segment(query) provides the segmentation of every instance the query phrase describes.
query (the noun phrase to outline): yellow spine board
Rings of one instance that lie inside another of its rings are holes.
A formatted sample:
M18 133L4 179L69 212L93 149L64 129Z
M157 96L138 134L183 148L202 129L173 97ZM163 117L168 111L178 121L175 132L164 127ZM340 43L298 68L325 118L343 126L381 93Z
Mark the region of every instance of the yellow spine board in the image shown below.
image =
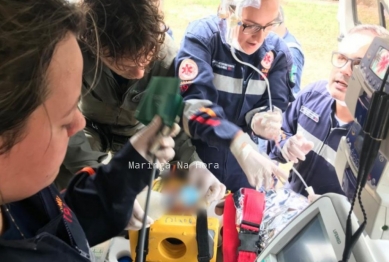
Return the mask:
M148 248L149 252L146 259L147 262L164 262L168 261L185 262L197 262L197 256L198 254L196 236L196 216L175 216L165 215L156 221L150 228ZM208 218L208 229L213 237L213 250L211 250L212 257L210 261L212 262L216 262L218 238L220 228L218 219L214 218ZM129 231L130 244L132 259L135 259L139 231Z

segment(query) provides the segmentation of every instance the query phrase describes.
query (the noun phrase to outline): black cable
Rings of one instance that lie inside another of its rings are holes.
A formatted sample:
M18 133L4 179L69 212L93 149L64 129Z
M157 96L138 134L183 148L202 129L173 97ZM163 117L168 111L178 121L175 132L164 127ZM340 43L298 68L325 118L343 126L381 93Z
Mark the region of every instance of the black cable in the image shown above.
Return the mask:
M146 232L146 225L148 213L150 199L151 193L152 188L156 173L157 167L156 169L157 159L155 155L153 157L153 167L152 174L150 177L146 200L146 203L144 211L143 223L139 237L140 240L137 242L139 243L138 250L136 256L137 257L136 261L139 262L143 262L145 250L144 249L145 240Z
M346 227L345 238L345 246L344 248L342 260L338 262L347 262L350 256L353 245L353 238L351 222L351 217L355 203L359 190L360 192L360 187L358 184L354 193L353 198L351 202L351 207L346 221L347 221Z
M361 196L363 188L361 187L358 194L358 201L360 205L364 220L365 221L367 222L367 215L362 202Z
M385 84L389 76L389 67L387 67L382 83L379 90L374 92L370 104L366 122L364 123L363 130L365 134L362 150L360 157L360 165L358 169L358 173L356 189L351 203L351 207L347 219L346 232L345 236L346 240L342 260L339 262L348 262L352 250L365 228L367 223L367 216L362 201L361 195L367 181L367 177L371 170L378 153L381 144L381 140L386 138L389 126L389 121L386 119L380 119L381 116L388 117L389 105L388 106L389 101L388 96L384 91ZM351 217L357 196L362 211L364 220L355 233L352 235Z

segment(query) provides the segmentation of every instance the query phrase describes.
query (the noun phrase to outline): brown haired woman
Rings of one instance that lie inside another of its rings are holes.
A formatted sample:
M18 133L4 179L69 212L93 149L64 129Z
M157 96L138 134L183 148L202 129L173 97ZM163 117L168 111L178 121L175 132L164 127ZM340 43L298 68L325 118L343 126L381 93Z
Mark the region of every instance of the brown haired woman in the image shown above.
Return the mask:
M74 179L63 196L52 185L66 152L69 138L84 127L85 121L77 107L81 92L83 62L80 48L76 38L84 21L84 14L73 5L61 0L1 0L0 5L0 210L0 261L93 261L89 249L89 245L94 245L114 236L123 230L130 218L135 197L146 185L150 178L151 171L148 167L148 150L150 143L154 141L161 124L160 118L156 118L150 125L134 136L112 160L110 164L97 169L87 168L81 171ZM161 142L163 146L156 154L158 160L164 162L172 158L174 142L171 137L164 137ZM144 163L145 169L128 170L128 161Z

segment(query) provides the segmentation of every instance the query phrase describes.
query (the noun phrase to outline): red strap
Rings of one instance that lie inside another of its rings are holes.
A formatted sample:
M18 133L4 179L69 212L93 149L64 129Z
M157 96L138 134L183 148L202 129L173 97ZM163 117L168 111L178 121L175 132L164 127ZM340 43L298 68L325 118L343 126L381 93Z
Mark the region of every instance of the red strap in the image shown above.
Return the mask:
M262 221L264 208L265 208L265 194L259 192L253 189L249 189L245 188L242 193L244 194L243 212L242 217L242 222L240 226L241 230L248 230L256 233L259 232L259 227ZM239 253L237 262L254 262L257 256L256 252L243 251L239 251ZM256 245L253 242L252 245Z
M236 215L236 211L232 193L226 197L224 206L223 219L223 237L222 235L223 245L222 247L223 251L223 262L234 262L238 261L238 252L237 252L239 245L238 231L237 231L235 219Z
M265 195L253 189L244 188L243 191L244 196L243 213L241 228L247 230L258 232L259 230L259 225L261 224L263 216L263 212L265 207Z
M241 251L240 251L238 256L238 260L236 261L241 262L254 262L257 256L257 254L253 252Z
M242 251L237 252L240 245L239 234L236 227L236 209L234 203L233 195L231 194L226 197L223 215L223 262L254 262L257 256L256 252ZM259 232L259 226L262 221L264 208L265 208L265 194L264 194L252 189L243 189L244 198L242 223L240 226L241 229L255 232ZM251 244L255 246L255 243Z

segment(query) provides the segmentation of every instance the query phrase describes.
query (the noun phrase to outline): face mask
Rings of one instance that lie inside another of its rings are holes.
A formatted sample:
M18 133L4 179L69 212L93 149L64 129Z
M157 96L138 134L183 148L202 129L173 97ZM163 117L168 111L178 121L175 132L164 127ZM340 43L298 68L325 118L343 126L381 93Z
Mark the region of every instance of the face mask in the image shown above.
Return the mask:
M229 45L235 49L239 51L244 52L239 43L238 40L240 25L240 21L235 13L232 13L228 19L227 20L227 33L226 40Z
M339 105L343 107L347 107L347 105L345 101L343 101L333 98L333 99L337 101ZM329 89L329 85L326 85L327 92L331 95L331 93Z
M219 17L226 20L227 24L226 41L230 46L239 51L245 53L241 47L238 41L239 31L241 25L242 17L242 12L243 8L250 6L257 8L260 8L260 0L223 0L218 13ZM230 6L235 6L234 10L231 9Z

